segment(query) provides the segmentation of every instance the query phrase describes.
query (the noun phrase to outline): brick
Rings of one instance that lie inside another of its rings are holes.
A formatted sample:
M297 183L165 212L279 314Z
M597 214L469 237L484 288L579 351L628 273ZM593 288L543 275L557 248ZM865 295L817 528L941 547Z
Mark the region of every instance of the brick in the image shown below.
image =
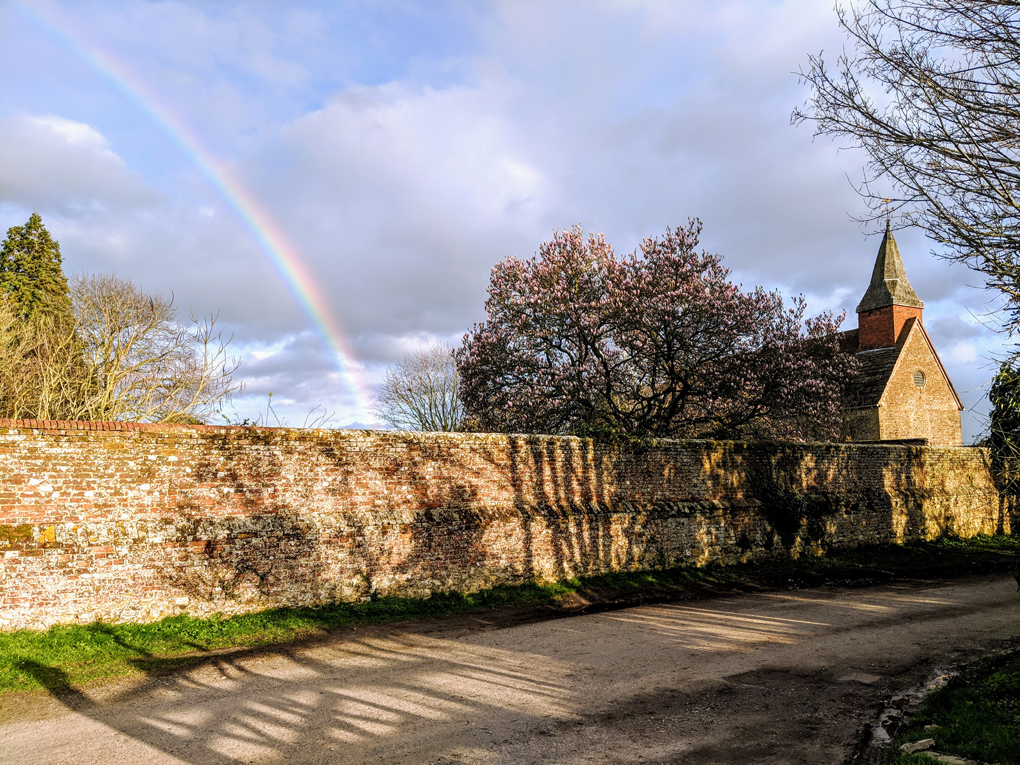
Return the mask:
M924 539L950 529L962 537L1011 529L1012 517L1002 517L985 450L842 444L759 444L658 441L637 452L580 439L479 434L431 434L62 422L26 436L24 423L14 422L0 436L0 566L17 574L0 578L0 628L41 627L73 620L78 612L116 621L128 606L152 619L180 611L176 600L186 597L191 614L238 613L278 606L361 599L371 585L379 595L473 590L499 584L711 561L734 562L786 552L801 554L827 547ZM760 498L776 496L762 482L774 474L784 489L805 493L826 510L819 539L809 527L780 528L781 513ZM86 509L67 490L36 505L28 479L92 494ZM35 542L52 525L57 547L43 550Z

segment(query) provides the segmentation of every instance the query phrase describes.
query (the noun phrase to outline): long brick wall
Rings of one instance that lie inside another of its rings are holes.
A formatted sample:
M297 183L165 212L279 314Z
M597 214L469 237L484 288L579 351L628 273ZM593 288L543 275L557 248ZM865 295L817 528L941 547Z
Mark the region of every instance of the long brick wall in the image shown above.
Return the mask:
M0 628L43 627L64 621L149 620L175 613L236 613L283 605L310 605L396 593L413 595L604 572L816 552L832 547L930 537L948 531L964 536L1010 530L1011 521L998 499L983 450L857 445L778 445L693 441L614 447L574 438L462 434L435 434L0 420Z

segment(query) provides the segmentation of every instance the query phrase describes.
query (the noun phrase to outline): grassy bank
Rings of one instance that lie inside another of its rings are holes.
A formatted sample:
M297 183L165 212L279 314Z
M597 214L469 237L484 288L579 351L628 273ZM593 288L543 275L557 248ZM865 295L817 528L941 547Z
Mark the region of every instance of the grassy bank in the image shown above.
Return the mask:
M922 753L905 754L898 750L901 744L930 738L935 742L933 750L980 762L1001 765L1020 765L1020 653L987 657L969 666L945 687L930 694L905 730L898 737L882 761L884 765L931 765L936 761Z
M900 579L949 578L966 574L1006 570L1015 564L1003 554L1020 554L1020 537L979 537L965 541L944 539L900 547L871 547L791 560L787 559L748 564L613 574L543 585L530 584L492 589L469 595L454 594L436 595L429 599L383 598L367 603L343 603L317 608L283 608L229 618L172 617L152 624L95 624L54 627L44 632L25 630L0 634L0 693L45 689L56 691L111 677L167 670L201 660L201 653L231 647L282 644L351 625L407 621L509 608L571 609L588 602L595 609L647 599L676 599L732 592L824 585L857 586Z

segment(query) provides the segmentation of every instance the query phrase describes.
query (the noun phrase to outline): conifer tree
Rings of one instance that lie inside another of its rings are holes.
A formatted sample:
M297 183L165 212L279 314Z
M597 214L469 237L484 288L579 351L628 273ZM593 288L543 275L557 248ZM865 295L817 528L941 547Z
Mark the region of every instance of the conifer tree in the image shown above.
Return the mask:
M38 213L33 212L25 226L10 227L0 250L0 296L5 296L10 307L17 318L35 323L46 320L59 324L72 321L72 306L67 282L63 273L59 245L49 234Z

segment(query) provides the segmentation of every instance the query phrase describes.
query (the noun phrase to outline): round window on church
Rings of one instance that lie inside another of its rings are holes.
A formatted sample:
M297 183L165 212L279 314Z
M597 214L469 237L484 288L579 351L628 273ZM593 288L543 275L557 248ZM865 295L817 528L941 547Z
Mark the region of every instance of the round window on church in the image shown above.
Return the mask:
M925 384L926 379L924 374L922 370L918 370L913 373L913 378L915 385L919 388L923 388Z

